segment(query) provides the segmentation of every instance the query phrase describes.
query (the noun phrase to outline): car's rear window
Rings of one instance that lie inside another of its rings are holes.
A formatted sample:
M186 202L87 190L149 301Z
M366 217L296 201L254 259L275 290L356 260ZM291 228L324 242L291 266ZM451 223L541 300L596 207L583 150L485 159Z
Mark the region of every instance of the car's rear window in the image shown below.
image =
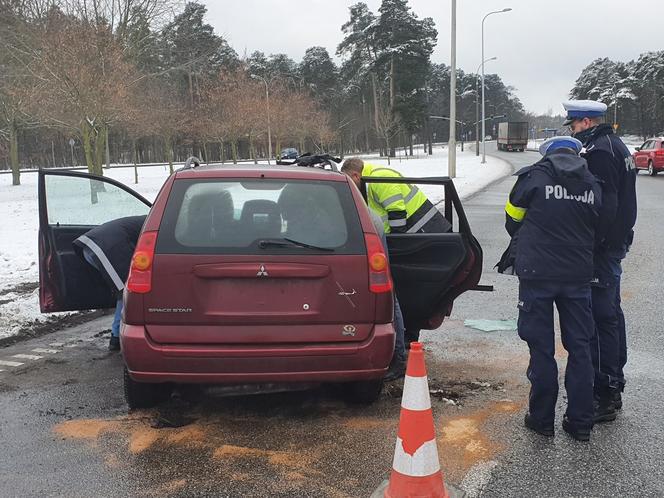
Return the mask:
M163 254L285 254L331 253L332 252L296 246L286 239L344 254L360 254L364 252L364 243L359 219L348 184L339 182L321 182L294 180L246 179L187 179L174 182L160 227L156 251Z

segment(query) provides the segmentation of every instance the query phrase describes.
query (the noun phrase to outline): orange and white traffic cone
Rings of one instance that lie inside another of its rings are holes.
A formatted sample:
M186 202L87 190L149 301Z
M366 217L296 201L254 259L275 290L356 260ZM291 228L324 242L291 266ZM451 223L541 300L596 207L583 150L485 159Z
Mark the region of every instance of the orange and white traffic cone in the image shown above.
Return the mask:
M411 343L402 397L400 420L391 475L388 486L384 493L384 498L413 498L417 497L438 498L449 498L440 468L435 432L422 343Z

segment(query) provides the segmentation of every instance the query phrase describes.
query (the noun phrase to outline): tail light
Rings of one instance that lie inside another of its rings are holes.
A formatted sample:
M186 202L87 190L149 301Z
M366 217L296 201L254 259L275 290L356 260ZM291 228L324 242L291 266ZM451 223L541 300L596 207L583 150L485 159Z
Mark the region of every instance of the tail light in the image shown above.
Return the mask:
M375 234L365 234L365 240L367 248L369 272L369 283L370 291L374 293L383 293L392 291L393 285L389 270L388 258L380 238Z
M132 259L127 284L127 291L141 294L151 292L152 269L157 235L156 230L142 233L139 239Z
M655 151L655 155L658 156L664 156L664 149L659 149Z

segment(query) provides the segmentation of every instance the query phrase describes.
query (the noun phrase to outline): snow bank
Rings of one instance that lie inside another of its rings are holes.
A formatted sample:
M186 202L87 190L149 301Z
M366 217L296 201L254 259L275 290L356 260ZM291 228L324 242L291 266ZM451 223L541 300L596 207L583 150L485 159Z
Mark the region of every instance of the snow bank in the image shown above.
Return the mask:
M38 216L37 195L37 174L25 172L21 178L22 185L15 187L11 186L11 175L0 175L0 277L0 338L16 335L21 328L37 321L43 321L48 317L39 313L38 298L38 289L33 290L38 280L37 249ZM482 189L492 182L510 173L512 168L504 161L488 156L486 164L482 165L473 152L466 150L457 154L457 176L454 182L460 196L466 197ZM416 149L417 154L412 157L401 155L391 161L391 167L398 170L405 176L417 177L430 176L447 176L448 151L445 145L436 145L432 156L425 155L421 147ZM152 201L168 176L168 168L164 166L139 167L139 184L134 184L134 168L114 168L105 171L105 175L124 183ZM435 204L443 198L443 189L439 187L420 186ZM387 166L387 160L374 155L365 158L373 163Z

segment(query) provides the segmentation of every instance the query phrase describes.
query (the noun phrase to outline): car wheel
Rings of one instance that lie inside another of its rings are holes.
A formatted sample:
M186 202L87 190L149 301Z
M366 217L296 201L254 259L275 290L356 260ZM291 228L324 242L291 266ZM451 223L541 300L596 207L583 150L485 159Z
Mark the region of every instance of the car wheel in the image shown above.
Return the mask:
M365 404L365 405L373 403L379 399L384 385L383 379L378 380L353 382L347 383L343 385L346 400L352 404Z
M654 168L653 162L649 160L648 165L648 174L651 176L655 176L657 175L657 171Z
M172 385L164 383L144 383L133 380L130 376L126 367L124 370L124 389L125 399L130 409L149 408L154 406L165 400L170 396L172 389Z

